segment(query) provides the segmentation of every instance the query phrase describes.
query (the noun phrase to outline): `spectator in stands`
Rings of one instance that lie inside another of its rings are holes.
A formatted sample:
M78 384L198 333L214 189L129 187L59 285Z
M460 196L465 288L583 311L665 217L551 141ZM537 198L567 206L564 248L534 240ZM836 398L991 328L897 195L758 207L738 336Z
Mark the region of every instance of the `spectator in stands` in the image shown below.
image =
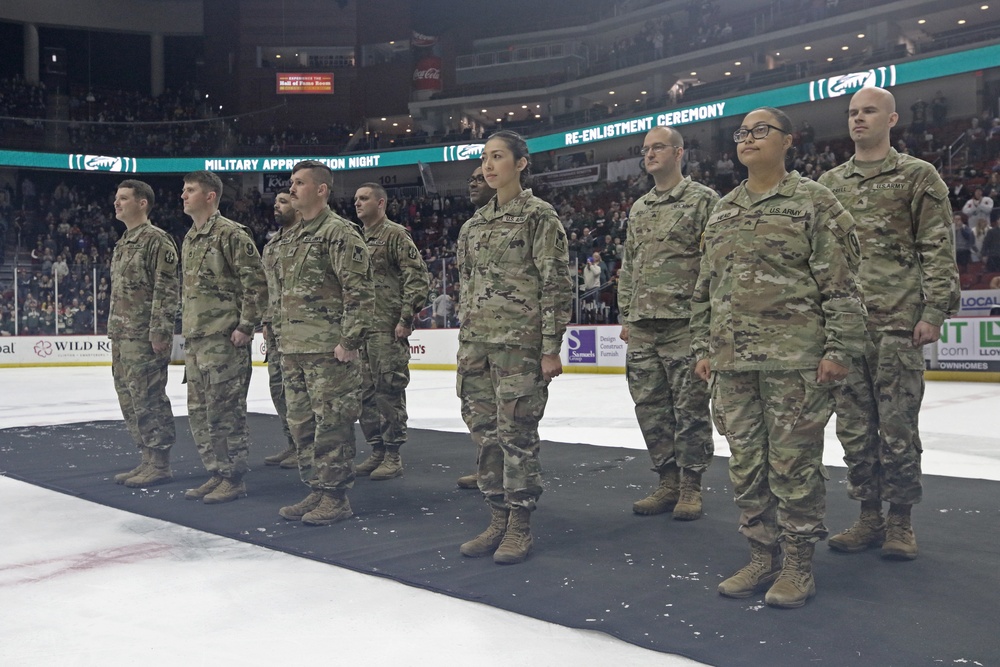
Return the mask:
M975 246L975 237L972 231L966 223L962 213L956 212L953 215L956 261L962 272L965 272L971 259L972 252Z
M454 300L450 293L444 292L436 297L433 301L432 312L434 328L447 328L452 326L452 319L454 311Z
M975 237L975 245L974 250L978 255L982 255L982 245L989 228L989 223L993 205L993 199L984 196L982 187L977 187L974 191L973 197L968 200L962 207L962 212L966 217Z

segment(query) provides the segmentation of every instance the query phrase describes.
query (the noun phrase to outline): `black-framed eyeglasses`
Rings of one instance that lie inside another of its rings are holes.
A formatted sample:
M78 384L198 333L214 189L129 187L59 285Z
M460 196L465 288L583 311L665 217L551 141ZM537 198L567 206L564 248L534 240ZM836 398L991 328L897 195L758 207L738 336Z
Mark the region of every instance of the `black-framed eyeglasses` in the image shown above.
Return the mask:
M485 177L482 175L476 175L468 178L468 184L471 185L482 184L486 183Z
M640 156L645 157L649 153L657 154L660 153L668 148L672 148L676 149L681 148L680 146L658 143L650 146L642 146L639 151Z
M749 129L741 128L733 132L733 139L735 143L740 143L746 140L747 136L752 136L755 140L760 140L767 137L771 129L776 130L785 134L790 134L781 128L765 123L759 123Z

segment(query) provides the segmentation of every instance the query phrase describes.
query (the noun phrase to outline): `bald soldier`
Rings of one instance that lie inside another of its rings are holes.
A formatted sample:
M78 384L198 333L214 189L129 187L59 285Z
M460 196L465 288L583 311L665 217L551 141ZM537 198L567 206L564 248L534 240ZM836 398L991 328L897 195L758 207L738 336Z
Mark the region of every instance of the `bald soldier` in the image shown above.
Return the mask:
M830 548L849 553L880 546L882 557L909 560L917 557L917 545L910 517L912 505L921 501L921 445L918 430L918 417L924 390L922 346L939 340L942 323L959 309L960 289L951 233L951 212L947 187L930 163L898 152L890 146L890 131L898 121L893 94L870 86L853 95L848 109L848 128L856 150L854 157L819 178L855 218L863 258L859 276L868 312L867 331L871 340L864 357L853 361L846 385L836 396L837 429L848 468L848 495L861 502L860 518L851 528L829 539ZM888 517L883 521L882 502L889 502Z
M483 207L492 199L496 192L486 181L484 177L481 165L475 169L468 181L468 189L470 201L477 210ZM458 478L457 482L458 488L478 490L478 472L475 472Z
M374 317L361 351L362 371L362 398L360 423L367 443L371 448L370 456L356 467L356 474L378 481L396 478L404 473L399 449L406 440L407 411L405 391L410 379L408 366L410 355L408 338L412 331L413 317L425 306L429 288L429 276L425 263L406 229L386 217L387 192L378 183L364 183L356 190L355 201L357 216L364 226L364 234L371 259L374 284Z
M291 228L301 221L301 216L297 210L292 207L289 189L285 188L276 193L274 207L274 216L278 229L265 246L262 255L262 262L267 280L269 297L268 305L262 318L263 332L266 343L266 360L268 368L270 394L275 408L281 422L287 445L282 451L264 458L265 464L269 466L280 466L284 468L297 468L297 460L295 444L287 423L285 395L281 370L281 357L277 342L277 334L274 322L274 311L280 291L280 279L278 273L278 264L281 241Z
M646 172L654 179L654 188L635 202L631 209L619 284L619 304L623 323L620 336L627 344L627 379L635 410L660 485L648 496L632 504L635 514L650 515L673 511L674 520L697 520L702 514L701 477L710 464L714 452L707 385L694 377L689 326L690 302L699 271L701 254L699 246L706 222L720 197L713 190L680 174L685 141L678 131L669 127L656 127L647 133L641 151Z

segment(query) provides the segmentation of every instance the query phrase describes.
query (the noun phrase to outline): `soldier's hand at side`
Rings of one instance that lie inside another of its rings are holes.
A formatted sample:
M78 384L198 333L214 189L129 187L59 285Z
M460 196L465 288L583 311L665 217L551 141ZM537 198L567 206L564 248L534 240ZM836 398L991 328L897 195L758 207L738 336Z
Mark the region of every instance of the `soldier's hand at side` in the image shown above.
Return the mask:
M396 340L402 340L407 338L413 331L409 328L402 324L397 324L394 332Z
M231 336L231 340L232 344L236 347L243 347L249 344L252 339L252 337L238 330L234 330Z
M847 375L850 369L830 360L822 359L818 367L816 376L817 382L821 384L835 382L844 379Z
M172 345L168 342L160 342L156 343L151 343L152 349L155 354L159 354L167 350Z
M357 350L347 351L342 345L338 344L334 351L335 357L339 362L347 363L357 359L359 355L359 351Z
M627 343L629 339L629 330L627 326L623 325L620 332L619 337L622 341Z
M924 321L919 321L915 327L913 333L913 338L912 342L914 347L918 348L922 346L939 340L940 336L940 327L928 323Z
M557 354L543 354L541 357L541 370L544 381L549 381L562 374L563 371L560 356Z
M710 361L707 359L702 359L696 363L694 371L695 375L707 383L710 379L711 374Z

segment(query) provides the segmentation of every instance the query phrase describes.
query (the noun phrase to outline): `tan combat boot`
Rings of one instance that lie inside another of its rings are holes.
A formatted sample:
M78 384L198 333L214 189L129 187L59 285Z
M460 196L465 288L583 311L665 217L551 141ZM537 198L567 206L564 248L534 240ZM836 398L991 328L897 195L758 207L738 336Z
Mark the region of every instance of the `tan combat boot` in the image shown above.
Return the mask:
M264 460L265 465L270 466L280 466L284 460L290 457L294 457L296 454L295 446L289 445L280 453L265 457Z
M520 507L513 507L510 511L507 524L507 528L499 545L494 554L494 562L498 564L515 564L523 562L527 558L533 542L530 532L530 511Z
M812 570L812 560L815 547L813 543L797 538L785 542L783 567L774 583L765 595L765 603L769 606L781 608L797 608L803 606L807 600L816 594L816 588Z
M285 520L296 521L301 520L304 515L318 507L323 497L323 491L312 491L309 495L299 502L293 505L281 507L279 513Z
M888 512L886 524L885 540L881 552L881 557L889 559L902 560L912 560L916 558L918 551L915 537L911 522L911 511L912 505L904 505L892 503Z
M140 447L141 457L141 462L133 469L129 471L117 474L114 477L114 481L118 484L124 484L126 480L141 473L148 464L151 457L151 450L146 447Z
M369 457L355 467L355 472L356 476L361 477L369 476L375 470L380 466L385 456L385 449L381 447L375 447Z
M745 598L764 591L776 580L781 569L780 555L781 551L779 545L766 546L754 541L750 541L751 558L749 563L718 585L718 592L724 596L734 598Z
M672 511L680 498L680 470L675 463L669 463L660 473L660 484L649 496L638 501L633 504L633 512L642 515L654 515Z
M398 446L388 446L385 452L383 460L377 468L370 473L370 479L374 481L382 481L392 479L403 475L403 468Z
M223 477L214 472L213 475L204 483L198 487L187 490L184 495L185 499L192 500L200 500L217 488L223 482Z
M478 473L472 473L458 478L457 482L457 486L462 489L478 489Z
M830 538L828 542L831 549L846 553L854 553L881 546L885 540L886 532L886 525L881 512L881 501L862 501L860 517L853 525L844 531Z
M151 449L150 460L145 469L140 472L136 475L127 479L124 484L128 487L133 488L138 488L150 486L166 482L172 480L172 472L170 468L169 458L170 454L169 450L163 449Z
M297 451L293 450L292 453L285 458L280 462L279 467L283 469L298 469L299 466L298 461L298 455Z
M345 491L323 491L321 499L316 507L302 516L302 522L307 525L318 526L329 525L333 523L348 519L354 515Z
M677 520L690 521L699 519L702 514L702 473L686 469L680 469L680 484L679 497L673 510L673 519Z
M491 505L491 520L486 530L481 533L471 540L464 543L460 546L460 551L463 556L475 558L493 554L501 543L507 528L509 510L497 508Z
M245 485L241 478L223 478L222 482L213 490L203 497L202 502L206 504L219 504L234 501L247 494Z

